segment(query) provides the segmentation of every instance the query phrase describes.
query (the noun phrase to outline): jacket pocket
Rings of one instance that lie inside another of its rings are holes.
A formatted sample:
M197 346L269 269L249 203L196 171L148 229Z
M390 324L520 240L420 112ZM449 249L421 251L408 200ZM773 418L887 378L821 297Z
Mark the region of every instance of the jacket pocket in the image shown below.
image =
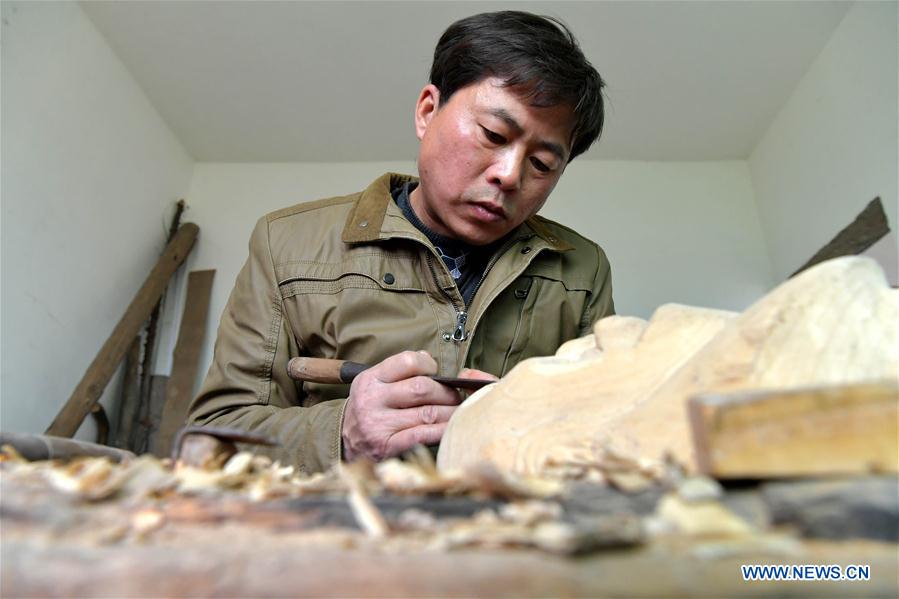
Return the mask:
M408 261L377 259L373 255L354 260L348 260L338 264L294 263L276 266L276 272L286 323L303 356L347 359L364 363L374 364L393 354L409 349L433 350L432 344L437 335L438 325L425 288ZM307 383L306 388L311 395L320 392L323 399L327 391Z
M381 253L370 253L339 263L323 263L307 261L287 263L275 266L282 298L300 294L332 294L348 289L378 289L386 291L424 291L425 287L410 261L397 259L389 260Z
M528 268L511 287L511 299L518 303L518 321L503 360L501 373L505 374L518 363L531 357L553 355L561 344L578 335L581 317L591 289L584 281L562 279L561 268L554 268L553 264L537 264Z

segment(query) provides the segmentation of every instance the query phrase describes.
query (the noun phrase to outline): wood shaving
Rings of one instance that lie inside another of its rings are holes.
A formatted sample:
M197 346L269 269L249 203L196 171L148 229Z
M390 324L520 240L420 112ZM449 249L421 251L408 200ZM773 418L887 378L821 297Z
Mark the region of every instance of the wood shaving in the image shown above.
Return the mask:
M679 479L685 468L669 456L662 460L656 460L643 457L629 455L607 443L592 442L571 448L563 458L556 456L548 458L541 468L545 477L563 480L580 480L599 483L605 482L626 493L638 493L660 483L667 485Z
M28 461L24 458L21 455L11 444L4 444L0 449L0 462L4 462L27 463Z
M137 535L142 537L159 528L165 523L165 515L162 511L152 508L147 508L139 511L132 516L131 521L131 529Z
M469 481L471 490L506 499L531 498L538 498L542 499L555 497L561 495L565 488L564 482L548 478L523 476L500 470L489 463L482 463L465 471L463 479ZM451 472L455 476L459 476Z
M246 452L239 452L233 456L227 461L222 469L223 473L228 476L237 476L251 473L253 465L253 454Z
M443 527L437 518L432 514L423 510L413 508L409 508L400 513L397 522L399 530L404 531L417 531L434 532Z
M721 499L724 495L724 490L718 482L710 478L703 476L693 476L684 480L678 485L677 490L678 496L686 502L697 502Z
M747 537L754 532L753 527L718 502L711 501L693 502L688 503L673 492L660 499L655 512L656 521L653 525L653 531L657 534L668 534L675 533L695 537Z
M111 461L105 458L87 458L85 459L74 460L64 467L46 470L46 474L50 483L58 489L65 492L96 500L105 498L118 490L118 479L122 476L113 476L116 471Z
M535 530L536 546L544 550L570 555L585 553L601 549L617 548L637 545L645 542L646 534L642 519L634 514L614 514L585 519L579 519L576 524L558 521L551 521L540 523Z
M356 520L360 527L371 537L379 538L387 536L390 531L388 524L378 509L371 500L366 485L372 481L373 470L371 464L361 460L348 464L340 464L337 469L340 476L346 485L349 491L347 499Z
M576 553L579 544L577 531L570 525L562 522L543 522L534 530L533 537L533 542L535 546L553 553L564 554L571 554Z
M552 520L557 520L562 517L563 512L561 506L556 503L541 501L520 501L503 505L498 513L503 519L512 522L518 523L524 526L533 526L539 523Z

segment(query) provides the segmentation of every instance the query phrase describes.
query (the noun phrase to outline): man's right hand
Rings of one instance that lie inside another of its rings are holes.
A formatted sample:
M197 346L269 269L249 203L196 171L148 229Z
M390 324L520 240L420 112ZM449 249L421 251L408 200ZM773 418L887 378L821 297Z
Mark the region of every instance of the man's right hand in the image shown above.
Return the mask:
M342 432L344 461L350 461L362 456L378 461L400 454L418 444L435 444L439 442L450 417L462 399L458 391L427 377L438 372L436 361L426 352L407 351L392 356L362 372L353 380L345 410ZM466 374L472 378L480 378L475 374Z

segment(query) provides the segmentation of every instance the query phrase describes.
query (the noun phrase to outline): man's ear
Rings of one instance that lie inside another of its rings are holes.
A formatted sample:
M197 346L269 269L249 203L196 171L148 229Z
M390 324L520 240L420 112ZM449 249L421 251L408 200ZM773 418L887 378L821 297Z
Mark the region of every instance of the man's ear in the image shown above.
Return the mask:
M416 133L419 140L422 139L431 120L437 112L439 108L440 96L440 92L438 88L432 84L428 84L422 90L416 104L414 118Z

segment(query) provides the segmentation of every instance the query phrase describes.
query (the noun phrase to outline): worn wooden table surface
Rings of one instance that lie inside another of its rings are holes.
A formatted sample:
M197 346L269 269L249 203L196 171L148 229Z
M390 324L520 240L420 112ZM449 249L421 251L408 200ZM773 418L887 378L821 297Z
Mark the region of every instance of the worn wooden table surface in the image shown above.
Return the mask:
M631 547L593 551L577 556L556 555L531 548L491 548L489 543L448 549L427 535L403 534L374 539L345 522L342 497L320 497L252 502L238 495L176 496L118 501L87 501L58 491L39 477L11 477L0 469L0 522L2 529L2 596L131 597L166 596L346 596L373 597L396 596L710 596L763 595L856 597L861 596L897 596L897 544L870 540L824 541L779 534L755 535L743 538L694 538L671 536ZM744 582L739 565L756 563L870 565L870 581L838 581ZM479 509L477 501L457 497L461 512Z

